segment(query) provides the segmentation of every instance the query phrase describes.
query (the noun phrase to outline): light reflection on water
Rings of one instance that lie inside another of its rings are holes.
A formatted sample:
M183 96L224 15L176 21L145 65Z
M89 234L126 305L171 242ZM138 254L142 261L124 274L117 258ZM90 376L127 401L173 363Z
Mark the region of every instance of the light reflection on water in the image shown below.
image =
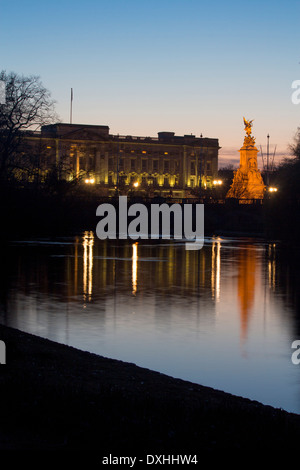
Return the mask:
M70 239L25 241L9 245L1 270L1 323L105 356L127 361L177 377L220 389L292 411L300 413L300 368L291 363L291 342L300 337L298 318L299 307L297 285L299 270L286 262L278 244L238 238L234 239L215 238L207 239L202 250L186 251L183 243L171 241L99 241L91 231Z

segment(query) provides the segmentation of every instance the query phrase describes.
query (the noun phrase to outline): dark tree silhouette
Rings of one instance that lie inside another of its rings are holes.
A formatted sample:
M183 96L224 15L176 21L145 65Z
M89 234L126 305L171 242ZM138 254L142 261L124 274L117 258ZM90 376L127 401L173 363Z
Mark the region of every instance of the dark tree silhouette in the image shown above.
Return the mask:
M43 125L58 121L54 106L54 101L51 97L50 93L43 85L38 76L32 76L24 77L13 72L9 73L2 71L0 73L0 80L5 83L5 103L0 105L0 178L10 178L16 166L22 164L20 161L20 147L23 139L27 132L37 131Z
M267 229L269 230L273 237L283 238L293 243L299 244L300 230L300 187L299 183L300 177L300 129L298 128L293 144L289 146L290 152L290 156L285 158L272 173L272 186L278 187L278 192L269 194L265 204L266 224Z
M220 192L224 198L226 195L233 181L235 168L232 164L228 164L227 166L224 166L218 169L218 178L222 180L222 185L220 189Z
M290 144L290 150L292 154L296 159L300 160L300 128L299 126L295 135L294 142L291 146Z
M300 177L300 129L299 127L295 135L294 142L289 147L290 152L290 156L285 158L278 166L274 172L272 185L278 186L280 197L289 200L295 200L300 201L300 187L299 183Z

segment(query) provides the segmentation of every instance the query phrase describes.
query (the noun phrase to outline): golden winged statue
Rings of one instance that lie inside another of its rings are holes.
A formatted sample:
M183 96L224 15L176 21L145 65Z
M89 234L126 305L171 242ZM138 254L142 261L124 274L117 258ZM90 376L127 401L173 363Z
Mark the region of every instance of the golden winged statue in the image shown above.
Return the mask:
M249 121L248 121L243 117L245 128L247 136L250 136L251 135L251 131L252 125L253 120Z

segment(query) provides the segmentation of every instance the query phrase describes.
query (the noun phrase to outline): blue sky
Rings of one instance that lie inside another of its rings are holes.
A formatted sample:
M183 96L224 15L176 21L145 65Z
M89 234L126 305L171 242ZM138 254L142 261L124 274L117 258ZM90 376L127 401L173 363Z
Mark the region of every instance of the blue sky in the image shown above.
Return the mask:
M220 159L238 161L244 134L243 117L254 120L253 132L258 146L266 147L267 137L270 133L271 152L276 144L278 157L287 150L300 123L300 106L292 103L292 82L300 79L300 35L299 30L300 0L280 1L254 0L250 2L211 0L151 0L147 1L93 0L54 0L50 2L33 0L8 2L0 0L0 69L19 73L39 75L57 103L57 110L62 122L70 122L70 88L74 89L73 122L79 123L109 125L111 133L156 136L158 131L169 130L179 135L192 133L220 139Z

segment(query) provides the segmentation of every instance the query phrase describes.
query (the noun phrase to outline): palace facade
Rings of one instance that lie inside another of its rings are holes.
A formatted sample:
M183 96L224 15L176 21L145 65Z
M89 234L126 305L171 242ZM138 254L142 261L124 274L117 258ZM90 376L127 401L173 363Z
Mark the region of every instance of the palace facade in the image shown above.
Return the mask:
M157 137L138 137L129 135L123 136L110 134L108 126L59 123L42 127L40 132L28 134L27 140L30 145L40 149L45 166L49 168L55 164L61 169L62 178L68 179L79 178L82 182L101 186L108 196L117 190L124 193L134 189L148 195L155 195L179 197L186 197L200 188L204 189L212 187L213 181L217 176L219 143L217 139L198 137L192 135L176 136L174 132L159 132Z

